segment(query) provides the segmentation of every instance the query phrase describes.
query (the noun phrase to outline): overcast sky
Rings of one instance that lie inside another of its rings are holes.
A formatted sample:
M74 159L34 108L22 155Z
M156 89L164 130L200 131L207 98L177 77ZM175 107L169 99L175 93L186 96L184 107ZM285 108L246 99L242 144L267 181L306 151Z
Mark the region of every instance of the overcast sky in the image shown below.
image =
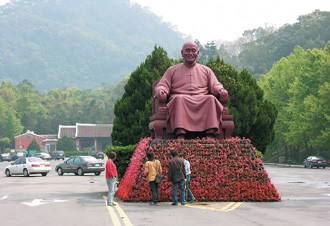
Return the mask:
M214 40L227 40L231 41L241 36L245 30L250 30L267 25L279 27L287 23L291 24L297 22L298 16L311 13L316 9L323 11L330 11L330 0L131 0L131 2L139 3L157 15L161 17L164 21L169 22L179 31L187 35L191 35L193 39L198 39L202 44ZM8 0L0 0L0 5L10 1Z
M180 32L191 35L193 39L197 39L204 44L209 41L216 40L227 40L232 41L242 35L245 30L249 30L268 25L279 27L287 23L290 24L297 22L298 16L311 13L316 9L323 11L330 11L330 0L163 0L131 0L131 2L135 2L149 8L149 10L162 17L164 21L169 22L177 28Z

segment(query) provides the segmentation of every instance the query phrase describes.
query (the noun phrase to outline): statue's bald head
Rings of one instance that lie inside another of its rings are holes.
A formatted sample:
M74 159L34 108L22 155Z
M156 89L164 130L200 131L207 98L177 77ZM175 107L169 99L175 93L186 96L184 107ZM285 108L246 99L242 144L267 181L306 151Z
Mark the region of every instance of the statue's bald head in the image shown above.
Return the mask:
M199 52L197 44L191 41L189 41L185 43L184 44L182 47L181 54L184 59L184 64L189 67L191 67L195 65L197 61L197 58L199 54Z
M198 47L196 43L192 41L188 41L184 43L182 47L182 51L183 50L187 47L195 47L198 51Z

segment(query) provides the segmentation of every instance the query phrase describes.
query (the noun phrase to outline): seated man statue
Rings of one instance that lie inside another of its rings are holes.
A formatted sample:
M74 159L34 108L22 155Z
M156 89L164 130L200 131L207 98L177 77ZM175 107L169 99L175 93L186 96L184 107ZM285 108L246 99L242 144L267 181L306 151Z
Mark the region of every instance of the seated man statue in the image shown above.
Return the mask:
M194 42L190 41L183 45L181 52L184 62L171 66L164 74L155 88L155 92L159 100L169 100L167 104L168 111L167 128L167 133L174 133L178 139L184 139L187 132L205 132L206 136L211 137L215 137L220 132L220 121L223 108L217 97L224 98L228 98L228 93L210 68L196 62L199 54L198 46Z

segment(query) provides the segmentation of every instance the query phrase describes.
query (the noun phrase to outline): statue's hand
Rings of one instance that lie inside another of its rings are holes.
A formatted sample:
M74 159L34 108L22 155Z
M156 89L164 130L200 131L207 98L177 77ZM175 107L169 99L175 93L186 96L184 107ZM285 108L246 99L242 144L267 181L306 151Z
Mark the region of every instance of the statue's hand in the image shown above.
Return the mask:
M228 91L223 88L222 89L221 88L219 92L220 96L220 100L227 100L228 98Z
M158 97L159 101L164 102L167 100L167 93L163 90L158 90L157 95L157 99Z

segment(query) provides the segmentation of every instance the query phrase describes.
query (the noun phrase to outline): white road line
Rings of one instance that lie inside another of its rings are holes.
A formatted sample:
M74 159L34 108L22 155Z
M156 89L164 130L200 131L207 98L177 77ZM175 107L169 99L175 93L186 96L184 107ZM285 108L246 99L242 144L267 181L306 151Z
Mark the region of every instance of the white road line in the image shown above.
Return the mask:
M8 198L8 196L4 196L0 198L0 200L3 200Z

